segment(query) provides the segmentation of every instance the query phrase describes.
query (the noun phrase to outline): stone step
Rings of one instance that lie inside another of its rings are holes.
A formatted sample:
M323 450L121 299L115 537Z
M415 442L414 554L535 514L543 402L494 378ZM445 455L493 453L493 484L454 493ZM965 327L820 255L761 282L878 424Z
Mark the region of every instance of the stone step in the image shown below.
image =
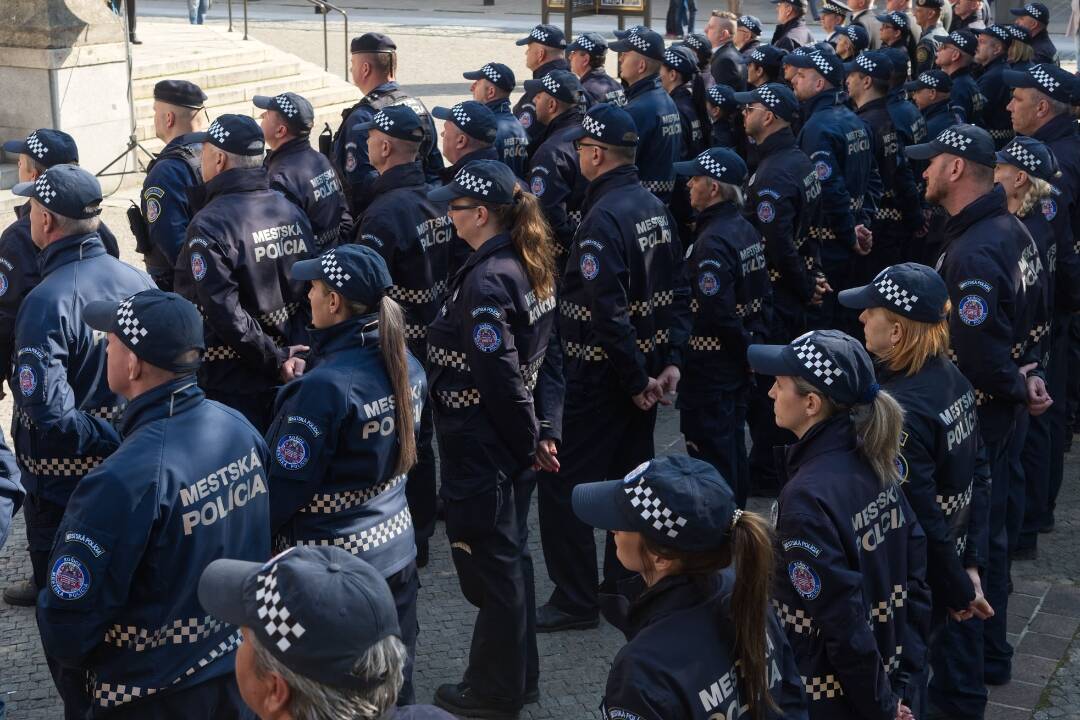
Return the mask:
M0 163L0 190L6 190L18 182L18 168L16 162Z
M215 89L293 76L301 73L303 63L297 60L291 62L282 58L277 58L272 62L259 62L184 73L182 78L198 85L211 96L216 95ZM152 99L154 85L164 77L157 76L133 80L133 90L136 101ZM180 75L169 72L169 79Z
M229 46L216 46L206 49L195 46L190 47L190 51L181 55L173 52L163 53L159 56L150 55L151 51L143 50L151 45L148 40L138 48L144 52L136 51L133 67L133 80L137 81L156 78L175 77L184 77L202 72L217 70L222 68L262 63L273 64L267 61L293 57L256 41L242 42L238 35L237 42Z

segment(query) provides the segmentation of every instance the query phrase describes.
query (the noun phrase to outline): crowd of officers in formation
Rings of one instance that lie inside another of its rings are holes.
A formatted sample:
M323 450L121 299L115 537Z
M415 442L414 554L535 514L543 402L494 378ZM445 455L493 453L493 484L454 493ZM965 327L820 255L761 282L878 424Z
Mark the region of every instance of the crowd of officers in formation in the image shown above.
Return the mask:
M887 13L826 2L827 42L816 42L803 22L803 0L776 0L778 27L767 45L758 19L714 12L704 33L670 45L646 27L567 40L556 26L540 25L519 41L532 74L513 107L514 72L495 61L467 74L473 99L431 110L396 83L397 46L373 32L352 40L351 76L364 97L312 148L313 106L294 92L252 98L262 117L205 117L205 93L188 81L164 80L154 88L154 130L165 143L129 216L146 272L119 262L115 238L99 220L101 192L68 134L45 128L3 146L19 156L21 208L0 239L0 349L14 402L13 450L1 453L4 508L24 511L33 577L4 597L36 608L43 647L68 718L274 718L513 717L540 698L536 634L595 627L601 613L629 639L614 661L600 709L610 719L739 718L983 718L988 686L1010 681L1012 649L1005 637L1011 561L1051 528L1066 439L1070 316L1080 307L1080 136L1073 113L1075 78L1055 65L1045 5L1015 8L1016 25L982 25L978 0L957 0L946 32L941 0L889 3ZM419 584L440 505L462 593L479 610L463 679L439 687L434 707L412 704ZM675 394L688 455L653 459L656 410ZM537 608L527 533L533 490L552 595ZM743 509L749 495L779 495L771 520ZM593 528L609 530L601 580ZM606 53L618 52L618 80L604 72Z

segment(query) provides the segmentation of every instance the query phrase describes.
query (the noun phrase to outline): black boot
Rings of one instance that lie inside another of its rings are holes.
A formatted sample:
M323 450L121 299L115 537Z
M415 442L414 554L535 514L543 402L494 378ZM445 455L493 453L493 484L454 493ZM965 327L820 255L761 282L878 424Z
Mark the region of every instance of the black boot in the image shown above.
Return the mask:
M569 614L550 604L546 604L537 609L536 628L537 633L548 633L569 630L582 630L596 628L599 623L598 615L588 616L581 616Z
M31 607L36 605L36 601L38 590L32 578L29 578L17 584L7 588L3 592L3 598L6 603L13 606L24 607Z
M517 720L521 707L521 703L512 703L481 697L466 683L441 685L437 690L434 700L434 704L456 715L473 718L482 718L494 720Z

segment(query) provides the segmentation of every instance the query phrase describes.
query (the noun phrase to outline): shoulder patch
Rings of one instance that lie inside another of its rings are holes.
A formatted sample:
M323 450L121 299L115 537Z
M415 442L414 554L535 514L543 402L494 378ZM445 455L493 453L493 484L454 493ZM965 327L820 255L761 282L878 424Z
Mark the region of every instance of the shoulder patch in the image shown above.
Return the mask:
M785 552L794 549L802 549L817 558L820 554L820 548L814 544L802 539L791 539L783 542L783 548Z
M474 327L473 336L474 343L478 349L483 352L490 353L495 351L501 346L502 340L498 329L490 323L480 323Z
M701 274L698 279L698 285L701 292L706 296L713 296L719 291L719 284L716 274L710 271L706 271Z
M822 587L820 578L814 570L806 563L799 561L789 563L788 570L789 577L794 588L802 598L812 600L819 596Z
M646 720L643 717L631 711L618 707L607 707L606 702L602 708L602 717L606 720Z
M496 319L502 319L502 312L497 308L493 306L478 306L471 311L471 316L474 318L484 314L489 315Z
M319 437L322 433L316 424L312 421L302 416L295 415L291 415L286 418L287 423L296 423L304 426L311 432L314 437Z
M279 441L275 450L276 459L281 466L289 470L297 470L302 468L307 464L310 454L307 442L300 435L284 435Z
M898 453L894 461L898 474L898 482L904 482L907 480L909 468L906 459L902 453Z
M1051 221L1056 217L1058 210L1056 201L1052 198L1047 197L1042 199L1041 204L1041 210L1046 220Z
M832 168L825 160L818 160L814 166L815 173L819 181L824 181L830 178L832 174Z
M0 297L6 294L6 293L9 288L9 281L4 273L0 272Z
M152 224L160 217L161 211L161 206L159 201L153 197L146 200L146 209L145 214L147 222Z
M978 279L968 279L963 281L959 285L960 289L966 289L973 286L981 289L987 293L992 292L993 286L984 280Z
M100 557L104 552L100 544L92 538L82 533L71 531L67 531L64 536L64 542L70 542L79 543L87 547L95 557Z
M580 262L580 269L583 277L587 280L592 280L598 275L600 267L599 261L597 257L589 252L582 255Z
M384 246L384 242L374 234L367 233L363 233L360 237L360 241L365 244L370 244L380 248Z
M967 295L960 301L958 310L960 319L966 324L970 326L976 326L980 325L985 321L989 314L989 306L985 299L977 295Z
M346 150L345 157L345 170L350 173L356 170L358 163L355 152L352 150Z
M532 122L532 117L531 113L527 112L523 112L518 116L518 120L523 128L527 129L531 126Z
M50 572L50 587L54 595L63 600L76 600L81 598L89 591L91 584L91 576L85 565L76 557L69 555L61 555L54 563Z
M19 367L18 376L20 390L24 396L28 397L33 394L37 387L38 381L33 369L28 365L24 364Z
M205 277L207 270L207 266L205 260L201 254L197 252L193 252L190 257L190 262L193 278L197 281L199 281Z
M775 217L775 208L772 202L768 201L761 201L757 207L757 218L763 223L771 223Z
M543 195L546 189L546 185L543 179L539 176L534 176L531 181L530 185L530 189L533 195L539 197Z

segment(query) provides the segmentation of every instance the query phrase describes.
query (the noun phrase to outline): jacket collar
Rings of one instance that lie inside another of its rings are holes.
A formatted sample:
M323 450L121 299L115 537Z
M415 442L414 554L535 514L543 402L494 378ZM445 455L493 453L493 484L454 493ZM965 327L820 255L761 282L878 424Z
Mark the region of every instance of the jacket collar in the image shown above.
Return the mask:
M947 219L944 232L946 244L963 234L975 223L994 216L1008 214L1005 194L1000 185L995 185L992 190L972 202L958 213Z
M511 245L511 238L509 233L501 233L491 238L480 247L472 252L455 277L460 278L465 276L469 270L488 257L504 247Z
M172 417L190 409L202 401L206 395L198 385L194 374L189 374L175 379L140 395L127 404L118 428L122 437L126 437L142 426L162 418Z
M163 151L170 148L201 143L203 141L194 139L197 133L187 133L177 136L168 142L163 149Z
M203 185L193 187L188 190L189 198L192 205L193 212L197 212L217 196L238 193L265 190L269 189L269 176L264 166L255 168L234 168L221 173Z
M543 77L553 70L569 70L569 63L564 57L558 57L533 70L533 79L538 79Z
M1050 120L1032 134L1035 139L1045 142L1072 136L1076 134L1076 127L1075 122L1072 117L1067 114L1062 114L1055 117Z
M501 98L487 103L486 105L494 114L505 113L512 113L511 104L509 98Z
M605 613L605 618L621 630L629 642L647 627L675 613L698 606L704 603L721 602L730 594L731 579L728 573L718 573L708 576L674 575L662 578L653 586L641 590L644 584L639 575L632 580L630 596L637 598L628 603L623 603L624 615L619 610ZM620 584L620 590L627 586Z
M406 187L421 186L425 184L426 178L419 159L412 162L394 166L378 176L372 185L372 193L377 196L398 188Z
M493 146L488 146L474 151L462 157L455 163L447 168L439 171L440 176L444 184L449 184L461 169L467 164L473 161L480 160L500 160L499 155Z
M583 207L589 208L608 192L632 185L640 185L640 180L636 166L631 164L616 168L593 180L588 186L586 190Z
M628 100L633 98L639 95L654 89L658 89L663 90L661 82L658 74L654 74L641 79L630 85L626 91L626 96Z
M268 167L273 160L292 154L303 152L306 148L310 148L310 141L308 137L296 137L287 141L275 149L268 152L264 160L264 166Z
M972 74L972 65L967 65L957 69L955 72L949 74L950 78L955 80L955 79L966 75L969 76Z
M697 228L703 228L713 222L731 222L739 212L734 202L728 201L714 204L697 213Z
M57 240L39 252L37 259L38 265L42 277L47 276L58 268L73 262L106 254L103 243L97 232L73 235Z
M760 157L766 157L772 152L776 150L785 149L796 145L796 138L790 127L787 127L777 131L770 135L758 146Z
M841 91L834 88L823 91L802 103L802 116L807 119L816 112L820 110L838 105L841 101L840 97Z
M794 476L800 467L822 455L853 450L857 444L854 426L848 413L840 412L809 429L802 438L784 448L782 468L786 469L788 479Z
M866 103L856 110L856 114L862 114L870 112L876 109L886 109L888 99L886 96L882 96Z
M936 102L926 107L923 111L924 117L929 117L949 111L951 99L947 98L947 99Z
M536 142L537 147L554 134L568 127L575 127L580 126L583 118L583 114L579 107L573 106L554 119L546 126L542 138Z
M324 357L347 348L368 346L377 347L379 334L378 329L378 313L371 313L361 316L353 316L344 321L330 327L317 329L309 326L308 331L311 346L314 354L319 357Z

